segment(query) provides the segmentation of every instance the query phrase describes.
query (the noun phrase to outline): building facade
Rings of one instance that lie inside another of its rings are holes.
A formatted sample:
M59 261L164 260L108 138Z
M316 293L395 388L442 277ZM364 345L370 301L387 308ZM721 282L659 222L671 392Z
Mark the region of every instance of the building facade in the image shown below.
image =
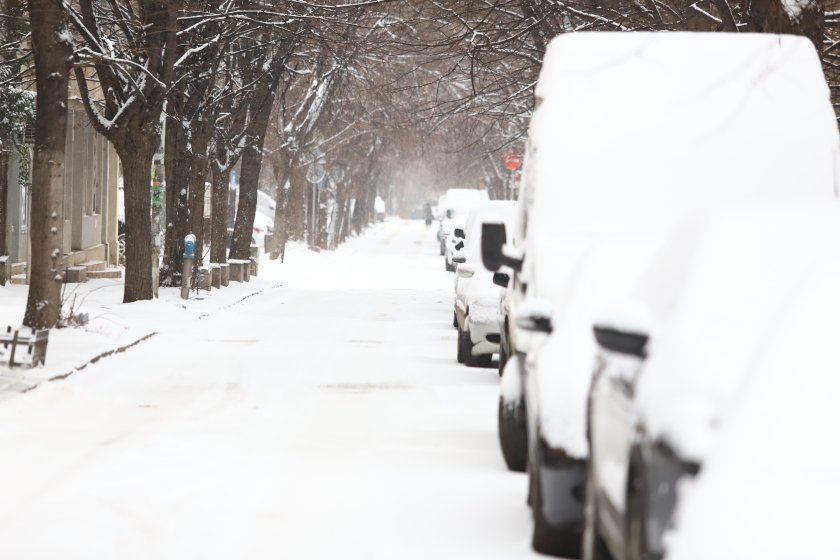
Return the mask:
M64 216L63 249L66 266L85 267L95 272L119 265L118 220L118 191L119 161L115 151L109 142L93 129L81 104L71 101L68 116L64 177ZM14 270L13 281L18 283L25 281L27 273L25 264L28 260L31 194L32 138L23 138L7 151L6 236L6 248L0 247L0 255L7 255Z

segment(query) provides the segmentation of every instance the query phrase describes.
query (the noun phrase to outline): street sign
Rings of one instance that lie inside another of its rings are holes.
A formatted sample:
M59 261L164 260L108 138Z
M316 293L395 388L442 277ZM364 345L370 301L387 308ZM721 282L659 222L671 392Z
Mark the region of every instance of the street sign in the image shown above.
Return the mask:
M306 179L308 182L316 184L320 182L324 179L326 175L326 171L322 163L317 162L313 162L308 168L306 174Z
M522 163L522 157L514 152L507 152L504 156L504 160L505 166L509 171L513 171L517 170L521 167Z

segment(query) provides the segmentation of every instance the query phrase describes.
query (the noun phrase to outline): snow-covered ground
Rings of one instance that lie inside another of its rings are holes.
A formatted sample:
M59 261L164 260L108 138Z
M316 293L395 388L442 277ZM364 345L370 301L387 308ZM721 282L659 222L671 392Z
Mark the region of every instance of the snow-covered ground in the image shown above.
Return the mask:
M126 343L152 332L159 333L126 351L109 356L63 380L43 383L32 391L0 401L0 559L179 559L238 558L483 559L532 557L524 476L506 472L496 441L497 372L464 367L455 362L456 337L451 325L453 277L443 270L433 229L418 222L388 221L334 252L317 254L294 246L287 253L287 264L263 264L259 279L182 305L175 294L166 292L159 301L121 306L117 286L94 291L85 304L93 317L89 331L61 331L50 348L47 369L64 367L115 345L115 332ZM1 290L0 308L5 314L15 306L9 293Z

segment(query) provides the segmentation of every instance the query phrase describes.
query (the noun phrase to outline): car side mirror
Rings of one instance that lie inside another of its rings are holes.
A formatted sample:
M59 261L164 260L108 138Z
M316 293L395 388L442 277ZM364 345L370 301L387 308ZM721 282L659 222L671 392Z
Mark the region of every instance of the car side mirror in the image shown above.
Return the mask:
M463 229L461 228L456 228L455 227L454 232L455 237L462 238L460 239L465 239L465 233Z
M464 278L470 278L474 275L475 271L475 266L469 263L462 263L457 266L456 273L459 277Z
M465 253L459 250L454 254L452 258L452 262L457 264L461 264L465 263L467 259Z
M482 226L482 244L481 251L483 264L489 271L497 271L503 266L507 266L517 272L521 271L522 267L523 259L517 256L511 255L509 250L506 250L507 237L506 234L506 226L501 223L484 223Z
M641 333L624 331L609 327L595 325L593 329L596 341L600 347L611 352L644 358L646 357L647 347L649 340L649 335Z
M553 331L552 316L552 306L546 302L539 300L530 300L522 303L516 313L515 320L517 327L525 331L537 333L542 333L549 334Z
M504 288L507 288L510 282L510 275L506 273L500 272L495 272L493 276L493 282L494 284Z

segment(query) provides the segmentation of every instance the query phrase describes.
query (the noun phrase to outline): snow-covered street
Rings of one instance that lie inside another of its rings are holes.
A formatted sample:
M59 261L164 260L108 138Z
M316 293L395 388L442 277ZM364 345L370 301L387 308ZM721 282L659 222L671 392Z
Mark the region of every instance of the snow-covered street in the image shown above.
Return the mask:
M456 334L452 326L452 274L444 271L433 229L416 222L394 220L378 225L333 253L289 252L286 264L263 264L259 275L273 287L202 319L160 326L158 335L120 354L108 357L64 380L48 383L0 403L0 559L141 559L279 558L442 559L531 557L529 511L525 503L526 476L506 471L496 440L497 370L465 367L455 362Z

